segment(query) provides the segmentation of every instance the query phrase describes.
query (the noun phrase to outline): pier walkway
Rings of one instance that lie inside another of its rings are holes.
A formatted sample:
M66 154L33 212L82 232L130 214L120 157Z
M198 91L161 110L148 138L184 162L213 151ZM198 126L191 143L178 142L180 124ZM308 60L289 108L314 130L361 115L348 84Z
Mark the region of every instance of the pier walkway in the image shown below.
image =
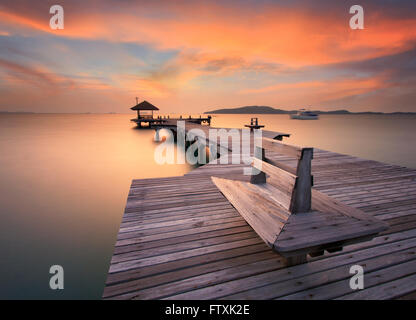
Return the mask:
M216 187L210 176L229 177L236 179L249 179L241 174L244 165L231 165L209 164L199 167L183 176L149 179L133 180L117 239L103 296L107 299L389 299L414 297L416 289L416 170L322 150L315 149L312 165L314 188L364 212L387 222L391 227L370 241L347 246L340 252L328 253L315 258L309 257L307 263L286 267L281 256L271 250L253 230ZM350 267L356 264L363 266L365 289L353 291L349 286ZM270 154L268 158L285 162L289 166L294 166L295 160L279 154Z

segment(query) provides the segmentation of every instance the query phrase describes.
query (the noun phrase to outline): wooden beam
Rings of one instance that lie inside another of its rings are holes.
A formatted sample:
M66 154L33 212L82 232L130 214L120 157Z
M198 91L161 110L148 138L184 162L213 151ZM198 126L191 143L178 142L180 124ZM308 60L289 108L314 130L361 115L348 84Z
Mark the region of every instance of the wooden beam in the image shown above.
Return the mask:
M275 152L295 157L295 158L300 159L302 156L302 148L296 146L285 144L279 141L269 138L262 137L262 147L266 149L267 150L275 151Z
M267 179L267 183L272 185L279 189L287 195L291 196L296 182L296 176L286 171L272 165L266 162L256 158L253 158L253 167L257 168L258 170L262 171L268 175Z
M288 165L281 161L275 160L270 159L266 157L264 160L263 158L263 160L272 165L284 170L293 174L294 175L298 174L297 173L297 168L292 167Z

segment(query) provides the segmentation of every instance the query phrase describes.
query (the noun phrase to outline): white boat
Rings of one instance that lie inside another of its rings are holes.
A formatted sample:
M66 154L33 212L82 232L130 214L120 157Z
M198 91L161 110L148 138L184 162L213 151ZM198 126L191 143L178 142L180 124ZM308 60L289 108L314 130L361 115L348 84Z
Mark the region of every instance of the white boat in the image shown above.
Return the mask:
M296 114L292 114L290 115L291 119L308 120L317 120L319 117L319 115L310 111L304 110L306 109L300 109Z

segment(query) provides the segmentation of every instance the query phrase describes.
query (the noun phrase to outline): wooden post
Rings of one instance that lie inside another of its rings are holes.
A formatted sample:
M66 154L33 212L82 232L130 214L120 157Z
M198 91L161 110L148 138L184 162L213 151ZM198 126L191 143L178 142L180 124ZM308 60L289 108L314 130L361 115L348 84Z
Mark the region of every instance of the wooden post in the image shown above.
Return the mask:
M197 137L196 142L198 145L198 164L201 165L206 164L206 147L205 143L201 137Z
M156 129L155 132L154 140L155 142L159 142L161 141L159 131L159 129Z
M283 141L283 136L282 135L278 135L278 136L273 139L280 141Z
M252 173L250 181L253 184L257 184L266 183L266 174L263 172L254 167L252 167ZM260 159L264 161L265 159L265 149L257 146L255 146L254 155L254 157Z
M311 190L312 184L311 165L311 161L313 157L313 148L302 148L301 158L299 159L296 173L297 177L295 187L293 191L290 208L290 212L294 213L309 212L311 209Z
M306 263L307 262L307 258L306 254L304 254L300 255L291 257L284 258L286 259L286 265L287 267L294 266L299 264Z

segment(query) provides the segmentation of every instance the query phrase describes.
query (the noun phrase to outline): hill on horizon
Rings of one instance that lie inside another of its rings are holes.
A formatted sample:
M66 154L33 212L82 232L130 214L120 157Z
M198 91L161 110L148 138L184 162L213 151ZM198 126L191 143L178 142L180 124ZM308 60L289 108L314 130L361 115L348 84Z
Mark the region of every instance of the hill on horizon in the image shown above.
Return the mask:
M286 110L275 108L268 106L242 106L244 107L230 108L225 108L204 112L204 114L295 114L299 110ZM317 110L309 110L318 114L416 114L412 112L394 112L390 113L376 112L372 112L368 111L364 112L351 112L345 109L325 111Z

